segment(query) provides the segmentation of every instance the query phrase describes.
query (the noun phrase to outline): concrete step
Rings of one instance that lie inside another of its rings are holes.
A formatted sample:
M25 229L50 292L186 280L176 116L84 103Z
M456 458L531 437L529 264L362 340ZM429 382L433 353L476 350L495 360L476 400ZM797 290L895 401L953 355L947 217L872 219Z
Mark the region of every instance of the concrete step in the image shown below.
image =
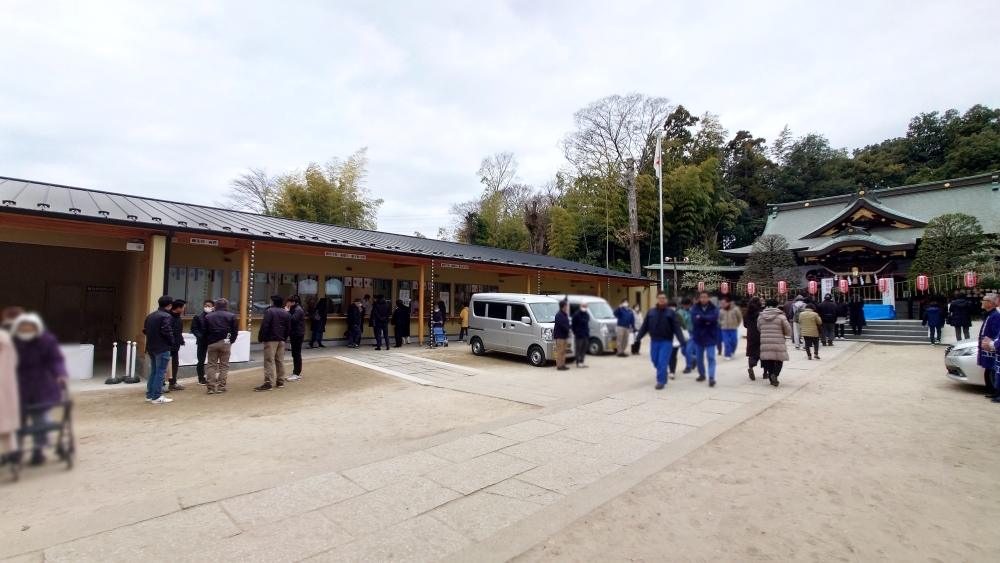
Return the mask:
M915 335L881 334L874 334L867 331L860 336L855 336L849 334L845 336L845 340L854 341L880 342L891 343L922 344L929 344L929 339L927 334Z
M923 327L919 327L912 329L887 328L877 327L865 327L863 333L877 334L882 335L891 335L893 334L919 336L928 334L928 330Z

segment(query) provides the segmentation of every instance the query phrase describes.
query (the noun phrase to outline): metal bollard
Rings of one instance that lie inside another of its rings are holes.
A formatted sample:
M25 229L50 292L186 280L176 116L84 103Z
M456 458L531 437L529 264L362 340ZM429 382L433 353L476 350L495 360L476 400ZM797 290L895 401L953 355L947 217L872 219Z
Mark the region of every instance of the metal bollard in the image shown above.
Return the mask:
M128 349L128 355L126 359L126 364L127 376L123 379L124 383L131 384L139 383L140 379L135 375L136 351L136 343L129 341L126 345Z
M106 380L104 384L118 384L123 381L116 376L117 370L117 360L118 352L117 341L113 345L112 360L111 373L111 377Z

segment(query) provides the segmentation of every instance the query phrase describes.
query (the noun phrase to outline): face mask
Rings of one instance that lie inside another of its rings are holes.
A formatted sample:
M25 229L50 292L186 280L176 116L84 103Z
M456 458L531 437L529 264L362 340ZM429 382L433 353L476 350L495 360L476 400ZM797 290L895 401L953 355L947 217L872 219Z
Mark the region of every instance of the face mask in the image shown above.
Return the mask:
M17 338L23 341L29 341L33 340L38 337L38 332L33 332L27 333L19 332L15 334Z
M214 312L214 308L210 307L204 307L204 311L205 313L209 313Z

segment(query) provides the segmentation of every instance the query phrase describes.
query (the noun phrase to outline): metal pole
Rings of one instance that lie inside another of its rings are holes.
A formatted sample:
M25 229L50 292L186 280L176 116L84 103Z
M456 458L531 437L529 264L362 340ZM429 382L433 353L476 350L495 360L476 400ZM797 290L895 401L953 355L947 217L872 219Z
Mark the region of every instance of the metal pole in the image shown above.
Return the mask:
M664 269L664 256L663 211L663 206L662 202L663 196L662 171L662 160L660 164L659 181L659 239L660 261L660 287L661 291L665 290ZM662 130L657 132L657 138L658 148L661 148L663 131Z

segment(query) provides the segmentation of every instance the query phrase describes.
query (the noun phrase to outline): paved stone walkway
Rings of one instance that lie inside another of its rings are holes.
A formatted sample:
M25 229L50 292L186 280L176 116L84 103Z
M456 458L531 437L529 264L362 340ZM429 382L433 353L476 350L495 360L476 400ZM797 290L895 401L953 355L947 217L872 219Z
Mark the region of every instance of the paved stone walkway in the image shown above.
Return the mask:
M181 499L179 508L165 515L98 533L4 561L89 562L179 561L192 562L249 562L460 561L505 561L735 425L787 396L862 346L840 344L823 350L824 361L808 361L796 354L785 366L779 388L747 379L745 358L720 363L716 388L694 381L694 375L681 375L660 392L652 389L651 377L643 376L644 384L598 397L571 396L564 381L547 388L544 378L556 372L528 367L516 375L507 370L478 370L400 354L368 352L350 355L351 360L419 379L433 385L558 406L542 409L514 421L369 463L293 481L275 487L204 502ZM649 374L648 359L630 365Z

